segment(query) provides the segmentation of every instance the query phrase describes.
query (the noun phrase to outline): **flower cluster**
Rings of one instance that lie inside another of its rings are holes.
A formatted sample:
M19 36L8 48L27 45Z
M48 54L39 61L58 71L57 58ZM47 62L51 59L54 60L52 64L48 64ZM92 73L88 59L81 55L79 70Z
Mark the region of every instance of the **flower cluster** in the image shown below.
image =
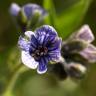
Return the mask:
M39 23L43 20L47 13L43 8L38 5L34 4L27 4L22 7L20 7L15 3L13 3L10 8L10 11L11 15L17 18L17 21L23 31L23 32L19 38L18 43L19 47L21 50L21 55L22 63L28 67L32 69L36 69L37 67L37 72L40 74L42 74L46 72L48 69L48 72L54 73L56 76L63 79L67 77L68 76L77 78L81 78L86 72L88 63L92 63L96 62L96 48L95 46L90 43L92 43L94 39L94 35L92 34L91 30L88 25L85 25L81 27L81 29L76 32L75 32L66 40L62 42L61 38L59 37L57 32L52 26L48 25L42 25L38 26L40 27L34 26ZM35 30L34 32L28 30ZM55 64L52 64L53 63Z
M85 25L81 27L81 29L71 35L67 40L63 41L61 52L62 56L63 57L65 61L56 63L56 65L53 65L51 67L53 66L53 69L51 70L55 70L55 73L57 76L59 74L59 78L65 78L68 76L66 75L77 78L81 78L85 75L87 68L88 64L91 63L95 63L96 61L96 47L90 43L94 40L94 36L91 31L91 30L88 25ZM58 64L58 70L56 67ZM61 69L61 66L63 66L63 69ZM58 74L56 72L57 70L58 72Z
M91 31L91 30L88 25L84 25L79 31L72 34L69 38L69 39L64 42L63 41L63 45L62 50L64 51L63 56L65 53L65 51L71 53L69 54L74 54L75 53L79 54L89 62L93 63L96 62L96 47L90 43L94 40L94 36Z

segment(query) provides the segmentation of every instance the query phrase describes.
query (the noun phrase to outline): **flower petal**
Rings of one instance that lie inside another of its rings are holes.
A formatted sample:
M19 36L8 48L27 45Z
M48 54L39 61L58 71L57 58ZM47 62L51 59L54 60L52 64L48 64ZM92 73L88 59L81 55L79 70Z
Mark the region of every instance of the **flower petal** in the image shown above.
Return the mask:
M47 70L47 63L45 59L43 58L41 58L41 59L38 66L37 71L39 74L42 74L46 72Z
M25 65L29 68L34 69L36 69L38 65L38 61L37 63L34 59L28 52L22 51L21 56L22 61L24 65Z
M25 4L27 5L23 6L22 10L23 8L24 12L29 20L30 18L31 20L32 13L33 9L32 11L33 7L33 6L30 5L32 4Z
M31 38L32 34L33 35L35 34L31 31L26 31L25 34L28 38Z
M36 38L34 33L31 31L26 31L25 34L29 39L30 43L29 50L30 55L31 54L35 51L38 46L38 42Z
M39 28L34 32L36 32L36 36L40 44L43 44L44 42L48 42L48 39L49 41L51 37L54 38L58 35L57 34L56 30L52 27L48 25L43 25L43 26Z
M35 35L33 35L32 34L31 39L30 43L31 41L31 46L35 48L37 47L38 43L38 41Z
M11 15L16 16L17 16L21 8L15 3L12 3L10 9L10 11Z
M49 52L48 55L52 61L58 61L61 56L60 51L61 50L56 50Z
M57 50L61 50L61 42L62 42L61 38L59 39L60 38L56 38L56 39L53 43L49 45L48 43L47 47L49 52L52 51Z
M82 51L80 52L80 56L81 55L90 62L92 63L96 62L96 47L91 44L89 44L87 48L86 48Z
M93 35L91 30L88 25L84 25L79 31L77 35L77 38L85 40L87 42L91 43L94 39L94 35Z
M19 47L23 50L28 51L29 51L30 42L25 39L24 38L20 36L18 42Z
M85 26L82 26L80 30L72 35L70 39L73 39L71 38L76 39L83 40L88 43L91 43L94 39L94 35L93 35L91 30L88 25L83 25Z

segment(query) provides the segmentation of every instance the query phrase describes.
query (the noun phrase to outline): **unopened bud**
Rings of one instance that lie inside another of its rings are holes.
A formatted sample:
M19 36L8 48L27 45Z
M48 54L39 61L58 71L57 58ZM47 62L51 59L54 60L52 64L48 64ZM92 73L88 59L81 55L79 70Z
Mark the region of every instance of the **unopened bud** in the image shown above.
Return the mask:
M69 62L67 71L69 75L70 76L74 78L81 78L85 75L86 71L86 67L84 65L77 63L70 63Z

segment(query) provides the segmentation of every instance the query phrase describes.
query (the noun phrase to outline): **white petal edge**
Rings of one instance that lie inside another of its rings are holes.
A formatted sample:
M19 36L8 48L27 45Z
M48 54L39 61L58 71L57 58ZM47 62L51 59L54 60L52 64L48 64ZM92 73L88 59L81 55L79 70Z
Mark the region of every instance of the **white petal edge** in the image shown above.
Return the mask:
M43 74L46 73L47 69L46 67L46 70L42 71L39 71L38 67L37 69L37 73L39 74Z
M17 16L19 12L21 9L16 3L12 3L10 9L10 13L15 16Z
M38 65L38 62L35 61L33 57L32 59L32 57L28 52L22 51L21 54L22 63L29 68L34 69L36 69Z
M52 26L48 25L44 25L41 27L46 27L44 28L49 29L53 32L55 32L56 35L58 35L57 32Z
M31 38L32 35L35 35L34 32L30 31L26 31L25 33L25 37L26 36L29 38Z
M79 36L85 34L86 34L89 38L90 36L90 40L88 37L87 42L90 43L95 39L93 34L90 28L86 23L85 26L84 24L78 32L77 31L76 38L79 39L80 39ZM85 32L86 32L87 33L85 33ZM81 37L81 39L82 39L82 38Z

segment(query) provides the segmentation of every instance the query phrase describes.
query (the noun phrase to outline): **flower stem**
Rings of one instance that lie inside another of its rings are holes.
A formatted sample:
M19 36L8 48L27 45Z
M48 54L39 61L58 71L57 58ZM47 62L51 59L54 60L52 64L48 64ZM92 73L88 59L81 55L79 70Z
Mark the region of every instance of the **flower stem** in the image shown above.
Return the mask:
M21 66L14 72L14 73L11 78L8 85L5 90L3 94L1 95L4 96L14 96L13 91L13 90L15 86L15 84L17 80L20 75L21 74L29 69L25 68L27 67Z

